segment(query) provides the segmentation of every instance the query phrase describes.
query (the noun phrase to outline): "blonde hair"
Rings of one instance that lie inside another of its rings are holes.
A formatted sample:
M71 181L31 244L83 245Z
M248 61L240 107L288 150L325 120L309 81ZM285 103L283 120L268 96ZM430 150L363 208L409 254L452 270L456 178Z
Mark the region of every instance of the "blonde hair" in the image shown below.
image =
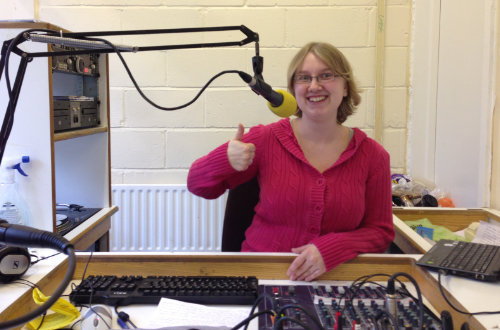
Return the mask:
M310 53L312 53L325 63L329 68L333 70L335 74L339 75L345 80L347 88L347 96L344 97L339 107L337 115L337 122L342 123L351 115L352 115L359 104L361 100L361 96L354 80L351 66L345 56L335 47L329 43L319 42L310 42L301 48L291 61L287 73L288 89L295 97L294 86L294 76L296 72L302 64L306 56ZM297 108L296 116L301 117L302 113L301 108Z

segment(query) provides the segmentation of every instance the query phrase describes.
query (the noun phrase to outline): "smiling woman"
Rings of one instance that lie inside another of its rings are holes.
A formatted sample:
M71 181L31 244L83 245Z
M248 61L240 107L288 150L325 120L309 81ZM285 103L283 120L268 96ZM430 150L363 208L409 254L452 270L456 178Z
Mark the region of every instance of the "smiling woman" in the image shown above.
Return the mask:
M287 273L290 279L311 281L340 264L355 257L360 253L382 252L388 247L394 236L392 217L389 156L383 147L359 129L342 125L360 100L348 62L334 46L323 43L310 43L303 47L292 61L288 72L291 85L290 91L296 96L300 114L297 118L281 120L272 124L254 126L245 135L243 125L239 125L235 137L194 162L190 169L188 177L188 189L195 194L207 198L216 198L225 192L227 188L233 188L256 177L260 188L260 196L251 225L247 230L241 250L251 252L293 252L299 254L290 266Z

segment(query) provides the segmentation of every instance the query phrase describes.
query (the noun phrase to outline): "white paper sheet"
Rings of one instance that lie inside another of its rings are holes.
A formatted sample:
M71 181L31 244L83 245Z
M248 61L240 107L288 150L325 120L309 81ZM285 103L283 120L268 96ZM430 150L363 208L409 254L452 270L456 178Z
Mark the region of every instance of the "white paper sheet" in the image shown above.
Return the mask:
M500 226L486 222L481 221L476 232L476 235L472 242L477 243L489 244L494 245L500 245Z
M182 302L174 299L162 298L149 321L148 328L160 328L176 326L201 326L224 327L232 328L249 316L250 307L238 307L230 306L218 307Z

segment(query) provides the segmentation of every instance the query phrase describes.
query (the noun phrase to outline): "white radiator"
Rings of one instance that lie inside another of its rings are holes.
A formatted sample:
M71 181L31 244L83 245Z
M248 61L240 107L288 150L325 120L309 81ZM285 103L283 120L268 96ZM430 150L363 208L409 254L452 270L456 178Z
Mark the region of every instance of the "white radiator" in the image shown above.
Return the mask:
M116 252L176 252L213 252L220 251L222 227L226 201L227 193L215 200L208 200L195 196L188 191L185 185L112 185L112 196L113 204L119 207L118 212L113 215L110 233L110 250Z

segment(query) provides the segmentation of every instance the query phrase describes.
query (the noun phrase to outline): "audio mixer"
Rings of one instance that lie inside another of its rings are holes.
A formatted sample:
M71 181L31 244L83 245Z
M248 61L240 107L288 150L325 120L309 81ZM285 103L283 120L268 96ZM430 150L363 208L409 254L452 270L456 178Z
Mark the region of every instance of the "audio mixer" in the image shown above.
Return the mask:
M282 328L291 330L298 329L305 329L304 324L311 329L381 329L394 328L392 322L397 322L399 328L406 329L419 329L418 305L409 297L403 297L397 300L398 311L396 317L388 315L385 306L386 296L384 287L374 284L369 284L354 292L349 286L335 285L292 285L288 286L276 285L259 285L259 296L267 296L259 303L259 311L273 309L280 312L279 317L274 317L269 314L259 316L259 329L273 329L273 322L283 317ZM425 311L423 321L423 329L441 329L440 321L434 316Z

